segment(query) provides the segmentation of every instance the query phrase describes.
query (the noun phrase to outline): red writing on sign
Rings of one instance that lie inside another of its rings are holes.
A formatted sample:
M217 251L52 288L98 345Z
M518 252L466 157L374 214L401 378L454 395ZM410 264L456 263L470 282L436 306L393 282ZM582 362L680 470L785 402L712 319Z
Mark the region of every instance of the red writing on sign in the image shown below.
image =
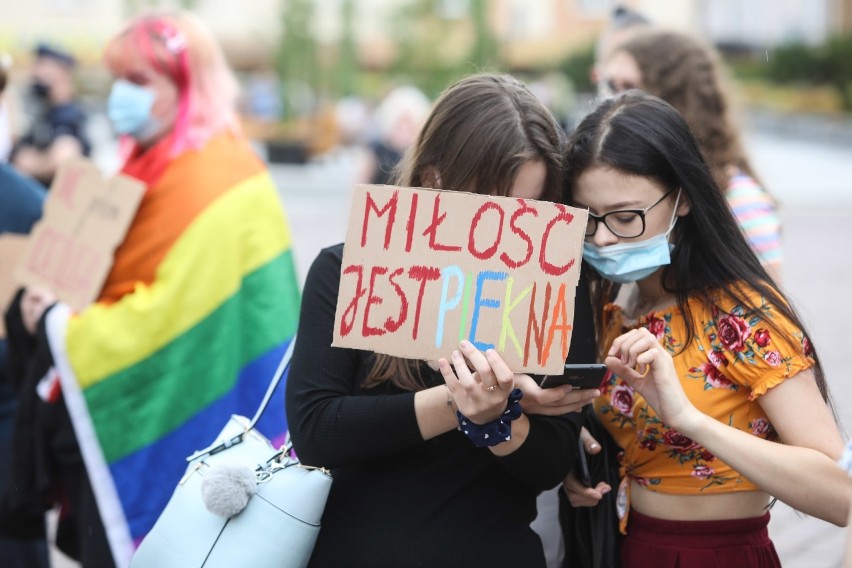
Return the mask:
M440 192L407 192L393 191L388 198L387 192L372 192L368 190L365 197L360 244L366 249L371 235L380 235L382 250L393 250L393 243L408 254L415 248L415 238L427 237L423 244L428 250L439 252L463 252L470 255L472 260L487 260L497 257L507 268L517 269L525 266L535 258L541 271L550 276L561 276L575 266L576 258L555 260L562 250L558 239L552 240L558 226L571 226L575 216L564 205L529 202L522 199L483 202L470 218L457 214L451 216L454 210L448 209L441 199L447 195ZM403 235L394 240L395 223L398 209L405 206L399 202L408 197L408 212ZM418 212L425 207L418 200L431 199L431 213L425 218L418 218ZM529 222L538 219L546 222L543 230L531 231ZM450 234L467 235L466 243L452 243ZM418 221L426 227L421 231L417 230ZM525 229L524 218L528 221Z

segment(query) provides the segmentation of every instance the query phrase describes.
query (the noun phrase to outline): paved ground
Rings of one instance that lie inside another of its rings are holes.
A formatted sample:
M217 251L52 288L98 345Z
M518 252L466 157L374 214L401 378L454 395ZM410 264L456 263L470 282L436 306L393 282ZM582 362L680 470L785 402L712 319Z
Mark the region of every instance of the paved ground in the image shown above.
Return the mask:
M819 350L834 401L848 436L852 431L852 383L849 379L848 350L848 329L852 314L848 291L852 276L852 163L848 148L815 145L774 138L753 137L750 143L756 167L783 204L785 260L784 284L800 311ZM770 532L786 568L839 567L847 531L821 521L806 517L779 503L773 511Z
M852 160L848 149L770 136L754 135L747 140L757 168L767 185L771 187L783 205L785 252L785 287L803 315L821 355L838 410L847 432L852 431L852 384L846 362L847 326L852 319L852 308L846 292L852 277ZM273 171L287 209L295 240L295 254L301 279L320 248L342 241L345 229L354 161L352 153L338 153L319 162L303 166L274 166ZM796 513L779 503L773 511L770 531L786 568L831 568L839 566L847 531ZM55 566L69 568L75 565L57 554Z

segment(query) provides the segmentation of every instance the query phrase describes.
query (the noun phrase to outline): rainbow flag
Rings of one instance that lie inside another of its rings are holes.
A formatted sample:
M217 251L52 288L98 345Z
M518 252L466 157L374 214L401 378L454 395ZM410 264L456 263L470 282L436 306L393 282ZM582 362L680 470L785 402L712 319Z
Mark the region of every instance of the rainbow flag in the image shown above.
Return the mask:
M133 551L163 510L186 467L185 457L211 443L232 413L252 417L296 328L300 299L291 248L291 237L278 195L266 168L238 142L227 137L212 140L202 151L181 156L147 192L129 233L116 254L116 261L99 302L76 315L61 304L48 314L48 336L68 407L117 565L127 566ZM286 429L282 383L258 429L273 440L281 439Z

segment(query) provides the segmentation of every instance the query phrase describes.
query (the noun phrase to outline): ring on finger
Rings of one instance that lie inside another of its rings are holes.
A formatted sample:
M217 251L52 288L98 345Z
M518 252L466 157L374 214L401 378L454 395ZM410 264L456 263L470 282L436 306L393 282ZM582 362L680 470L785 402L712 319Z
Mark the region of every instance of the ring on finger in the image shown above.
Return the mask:
M489 391L493 391L499 388L499 384L495 384L497 383L488 386L485 386L483 385L484 390Z

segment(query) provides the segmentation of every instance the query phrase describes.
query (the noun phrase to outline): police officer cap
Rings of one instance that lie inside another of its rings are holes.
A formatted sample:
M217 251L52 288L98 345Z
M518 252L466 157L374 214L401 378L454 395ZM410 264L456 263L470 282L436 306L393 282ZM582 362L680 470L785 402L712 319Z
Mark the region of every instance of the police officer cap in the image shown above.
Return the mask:
M44 57L51 58L69 67L73 67L76 62L73 56L69 53L54 46L44 43L39 43L35 50L35 54L39 57Z

